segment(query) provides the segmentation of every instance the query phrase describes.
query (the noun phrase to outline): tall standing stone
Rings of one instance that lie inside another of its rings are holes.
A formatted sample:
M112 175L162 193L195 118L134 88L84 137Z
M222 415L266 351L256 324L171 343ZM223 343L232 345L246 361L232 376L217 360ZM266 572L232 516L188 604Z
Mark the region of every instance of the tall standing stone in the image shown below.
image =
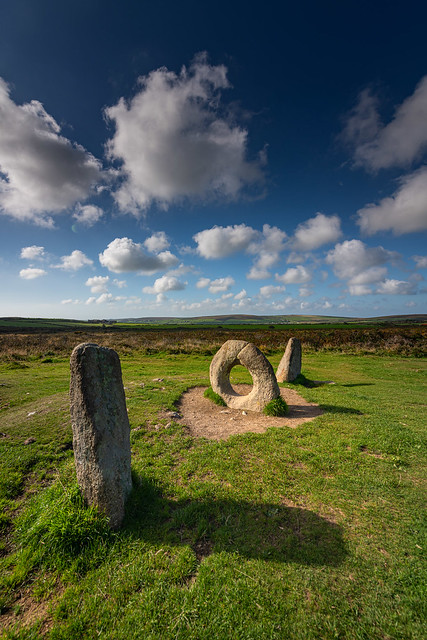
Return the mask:
M131 473L130 428L126 407L119 356L114 350L89 343L82 343L74 348L70 360L71 375L70 392L70 406L73 435L73 444L78 484L88 505L95 505L108 516L111 528L118 528L123 520L125 501L132 488Z
M292 337L289 340L284 354L280 362L276 374L277 382L294 381L301 372L301 364L302 356L301 343L298 338Z

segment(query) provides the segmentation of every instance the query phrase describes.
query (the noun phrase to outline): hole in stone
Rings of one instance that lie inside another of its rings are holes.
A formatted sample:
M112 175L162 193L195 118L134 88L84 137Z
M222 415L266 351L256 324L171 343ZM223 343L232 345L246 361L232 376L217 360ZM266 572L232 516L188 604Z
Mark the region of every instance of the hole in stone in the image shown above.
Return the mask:
M248 395L252 390L253 384L253 380L247 368L241 365L235 365L230 372L230 383L235 393L239 395ZM243 391L242 389L236 388L236 385L242 385L240 384L252 385Z

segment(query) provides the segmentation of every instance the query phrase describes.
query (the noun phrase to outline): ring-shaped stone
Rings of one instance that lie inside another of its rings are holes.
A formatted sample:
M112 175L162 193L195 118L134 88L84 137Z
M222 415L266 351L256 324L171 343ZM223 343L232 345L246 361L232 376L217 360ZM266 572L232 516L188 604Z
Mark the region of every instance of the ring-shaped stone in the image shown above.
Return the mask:
M274 371L270 363L264 355L254 344L241 340L227 340L212 359L210 367L210 380L213 391L220 395L228 407L235 409L243 409L257 412L261 412L270 401L281 396ZM253 379L253 387L249 395L240 395L233 388L230 382L230 373L232 368L240 364L247 368Z

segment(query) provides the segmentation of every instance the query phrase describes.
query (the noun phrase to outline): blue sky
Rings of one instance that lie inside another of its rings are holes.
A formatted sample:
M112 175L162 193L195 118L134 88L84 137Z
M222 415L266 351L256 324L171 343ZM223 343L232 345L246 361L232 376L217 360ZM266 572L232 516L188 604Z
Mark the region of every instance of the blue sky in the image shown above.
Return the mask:
M191 316L232 313L368 316L427 312L427 50L425 46L426 3L340 2L204 2L77 0L2 0L0 12L0 316L110 318L153 316Z

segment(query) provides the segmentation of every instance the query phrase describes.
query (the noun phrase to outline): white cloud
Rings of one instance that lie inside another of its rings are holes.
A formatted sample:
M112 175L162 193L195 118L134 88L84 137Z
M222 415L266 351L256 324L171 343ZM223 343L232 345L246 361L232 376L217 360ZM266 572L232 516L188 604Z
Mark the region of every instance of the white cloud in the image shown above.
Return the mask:
M120 296L115 296L108 292L103 292L99 297L92 296L87 299L85 303L87 305L96 304L100 305L101 304L113 304L118 302L121 304L126 303L126 297Z
M83 267L92 265L93 261L86 256L82 251L78 250L74 250L70 255L61 257L61 264L55 266L64 270L71 271L76 271Z
M387 279L380 284L377 290L377 293L381 294L404 295L408 295L416 293L416 288L414 284L406 281L402 281L394 279Z
M234 299L241 301L239 300L243 300L247 298L247 291L244 289L243 289L233 297L236 298Z
M378 113L378 101L367 89L360 94L358 103L349 116L342 134L343 139L354 147L354 160L356 165L375 171L385 168L407 166L420 157L427 147L427 75L420 80L413 94L406 99L396 110L393 118L389 124L382 127Z
M162 67L139 79L141 90L129 101L121 98L117 104L105 110L106 117L114 122L116 130L114 136L108 141L107 152L110 159L122 161L123 182L114 195L118 204L123 211L137 214L155 202L164 207L187 198L195 200L223 197L231 199L238 197L246 185L259 181L262 177L261 161L252 162L247 160L247 131L233 123L231 119L220 113L220 90L230 87L227 77L227 69L222 65L212 66L207 63L205 56L199 54L188 69L183 67L179 75Z
M52 116L47 113L41 103L35 100L20 106L15 104L10 98L8 85L0 78L0 208L0 212L22 221L30 221L45 227L54 227L53 218L48 214L58 212L73 206L77 201L86 199L90 194L92 186L101 179L101 164L81 146L71 142L60 134L60 128Z
M268 285L260 288L259 293L260 296L264 298L270 298L274 295L281 293L285 291L285 286L280 286Z
M427 268L427 256L420 256L417 255L413 256L413 259L416 263L416 268Z
M45 255L44 247L42 246L33 245L26 247L22 248L20 256L22 259L35 260L42 260Z
M227 277L219 278L211 281L209 285L209 291L214 294L227 291L235 284L235 280L232 277L228 276Z
M109 282L109 276L93 276L95 277L88 278L85 285L90 287L92 293L104 293L108 292L107 286Z
M154 253L158 253L166 249L171 245L164 231L160 231L153 234L144 241L144 245L150 252Z
M382 231L390 230L399 235L405 233L423 231L427 230L427 166L401 179L399 189L390 197L383 198L378 205L370 204L358 211L359 218L358 223L362 231L369 235Z
M363 284L355 284L349 283L348 289L351 296L363 296L368 295L373 293L372 288L367 285Z
M302 297L308 297L313 294L313 287L311 286L304 286L299 288L299 296Z
M244 224L230 225L226 227L216 226L197 233L193 237L197 244L197 253L206 259L216 259L223 258L242 251L255 255L254 263L247 275L248 279L264 279L271 276L268 269L278 262L281 253L285 247L286 233L277 227L276 228L264 223L262 233Z
M210 283L211 281L209 278L203 277L201 278L200 278L196 284L196 287L199 288L203 288L207 287Z
M170 251L164 251L156 255L148 255L144 250L140 243L136 243L131 239L124 237L113 240L104 251L99 256L100 263L114 273L135 272L148 275L167 269L176 265L179 261Z
M353 239L336 245L326 256L326 262L332 266L335 274L339 278L348 282L350 295L366 295L374 292L368 285L379 285L384 279L387 273L387 269L384 265L388 262L398 260L399 254L387 250L380 246L376 247L369 247L360 240Z
M77 221L80 224L87 227L91 227L97 223L100 220L104 213L100 207L93 205L82 205L78 202L75 212L73 216Z
M72 304L77 305L82 303L82 301L78 299L65 299L61 301L61 304L66 305Z
M257 255L253 265L247 275L247 279L253 279L257 280L271 277L269 269L279 261L281 252L284 250L287 234L277 227L272 227L268 224L264 224L262 233L257 241L252 242L248 248L249 252Z
M22 279L30 280L38 278L47 275L47 273L44 269L36 268L28 268L20 270L19 275Z
M376 247L369 247L360 240L354 239L336 245L333 249L329 251L326 257L326 262L332 265L335 274L341 279L351 279L359 276L363 272L374 267L382 266L387 262L391 260L395 260L399 257L397 253L389 251L380 246Z
M125 288L127 285L126 281L124 280L113 279L113 284L117 287L121 289L121 288Z
M300 265L294 268L289 268L283 275L275 274L276 280L281 282L285 284L305 284L311 280L311 274L309 270L305 267Z
M143 293L154 294L163 294L169 291L176 291L185 289L186 283L180 281L175 277L165 275L155 280L153 286L147 286L142 289Z
M325 244L336 242L340 238L342 234L340 226L340 220L338 216L327 216L321 213L317 213L315 217L310 219L303 223L299 224L295 232L293 243L294 248L299 251L311 251Z
M197 244L197 252L203 257L209 259L215 259L227 257L237 252L247 250L251 243L258 237L259 233L251 227L243 224L224 227L218 226L198 232L193 237Z

